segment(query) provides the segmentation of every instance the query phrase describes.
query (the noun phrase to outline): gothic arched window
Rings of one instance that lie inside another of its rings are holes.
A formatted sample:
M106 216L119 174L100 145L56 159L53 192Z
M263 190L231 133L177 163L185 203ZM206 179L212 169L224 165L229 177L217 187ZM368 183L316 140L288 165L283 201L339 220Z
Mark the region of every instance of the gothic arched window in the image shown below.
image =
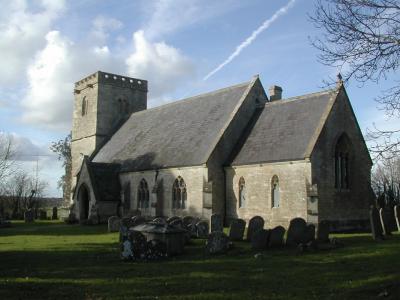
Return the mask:
M243 177L240 177L239 182L239 208L245 207L246 205L246 192L245 181Z
M129 211L130 209L131 194L130 183L127 183L124 188L123 193L124 200L123 205L125 211Z
M174 182L173 187L173 195L172 208L177 209L182 209L186 208L187 194L186 184L181 176L178 176Z
M275 174L272 178L271 183L271 203L272 207L279 207L280 203L280 194L279 183L279 179Z
M138 202L138 208L148 208L149 206L149 192L148 185L145 179L142 179L139 184L138 191L138 198L137 196Z
M350 186L350 152L351 148L349 139L345 133L338 140L335 149L335 160L334 164L335 176L335 187L338 189L348 189Z
M84 116L87 114L88 105L86 96L84 96L82 100L81 111L81 115Z

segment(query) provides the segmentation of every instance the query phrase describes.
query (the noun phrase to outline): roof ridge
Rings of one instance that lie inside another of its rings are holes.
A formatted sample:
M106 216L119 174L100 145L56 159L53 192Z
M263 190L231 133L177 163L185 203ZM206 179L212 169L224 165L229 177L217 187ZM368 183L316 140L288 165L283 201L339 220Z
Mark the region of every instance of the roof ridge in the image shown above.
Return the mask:
M153 107L147 109L132 113L131 116L135 114L144 113L148 111L151 111L173 105L185 103L200 97L209 96L217 94L231 89L238 88L243 86L247 86L251 81L246 81L248 82L244 82L230 86L207 92L193 96L186 98L179 99L168 103Z
M284 99L267 102L266 101L265 106L269 105L282 104L295 101L298 100L302 100L310 97L311 96L316 96L326 94L333 93L338 90L335 88L331 88L333 89L322 90L324 91L315 92L297 96L295 96L288 98L284 98Z

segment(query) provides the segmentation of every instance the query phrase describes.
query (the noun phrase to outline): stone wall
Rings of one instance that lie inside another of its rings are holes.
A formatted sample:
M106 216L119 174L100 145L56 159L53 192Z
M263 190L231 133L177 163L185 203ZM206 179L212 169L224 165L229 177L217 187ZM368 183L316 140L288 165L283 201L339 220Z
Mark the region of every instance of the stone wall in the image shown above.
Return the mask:
M370 181L370 172L372 164L370 157L347 96L343 89L341 90L336 101L334 103L330 113L318 139L311 156L313 181L316 185L318 190L318 212L320 220L327 220L331 221L333 230L360 229L368 223L368 209L373 197ZM335 187L335 147L339 138L344 132L351 142L350 165L350 187L345 190L340 190Z
M138 198L137 194L139 183L144 178L147 182L150 193L150 201L153 205L146 209L140 209L142 215L149 216L154 216L159 215L168 217L176 215L181 216L190 215L208 219L211 215L211 210L203 208L203 186L207 179L207 168L202 166L197 167L187 167L145 171L141 172L120 173L120 180L122 188L127 184L130 184L131 192L130 206L132 211L138 209ZM172 189L174 181L180 175L185 181L187 192L187 200L185 209L172 209ZM161 208L159 211L156 207L158 200L161 204Z
M254 216L258 215L264 218L265 222L265 226L269 228L280 225L287 227L291 219L297 217L303 218L307 221L307 187L311 179L311 164L307 161L290 161L292 162L269 163L245 166L229 167L226 168L226 216L228 221L234 218L241 218L247 221ZM279 180L280 194L280 203L279 207L272 207L271 196L271 180L274 175L278 176ZM239 180L242 176L245 180L246 192L246 203L245 207L239 208Z

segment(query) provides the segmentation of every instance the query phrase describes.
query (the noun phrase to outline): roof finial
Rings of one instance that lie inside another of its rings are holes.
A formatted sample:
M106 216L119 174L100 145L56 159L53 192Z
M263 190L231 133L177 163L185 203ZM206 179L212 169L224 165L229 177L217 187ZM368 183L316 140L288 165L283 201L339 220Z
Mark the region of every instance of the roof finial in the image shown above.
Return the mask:
M340 71L337 75L337 87L341 87L343 84L343 79L341 74Z

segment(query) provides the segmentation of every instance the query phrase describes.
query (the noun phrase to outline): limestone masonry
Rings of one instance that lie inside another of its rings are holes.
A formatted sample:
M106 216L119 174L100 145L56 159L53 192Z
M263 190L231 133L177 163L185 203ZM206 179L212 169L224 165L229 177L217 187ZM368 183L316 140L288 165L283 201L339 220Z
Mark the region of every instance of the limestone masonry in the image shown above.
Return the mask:
M72 200L75 213L81 221L89 219L104 223L111 215L128 216L132 215L172 217L189 215L209 220L212 214L221 214L226 224L237 218L248 220L255 216L264 217L266 227L282 225L287 228L291 219L300 217L312 224L327 220L332 230L360 229L368 225L369 206L374 198L370 183L371 159L345 89L341 82L333 89L282 100L282 87L271 86L268 97L258 76L247 82L150 109L147 109L147 81L99 71L75 83L72 137Z

